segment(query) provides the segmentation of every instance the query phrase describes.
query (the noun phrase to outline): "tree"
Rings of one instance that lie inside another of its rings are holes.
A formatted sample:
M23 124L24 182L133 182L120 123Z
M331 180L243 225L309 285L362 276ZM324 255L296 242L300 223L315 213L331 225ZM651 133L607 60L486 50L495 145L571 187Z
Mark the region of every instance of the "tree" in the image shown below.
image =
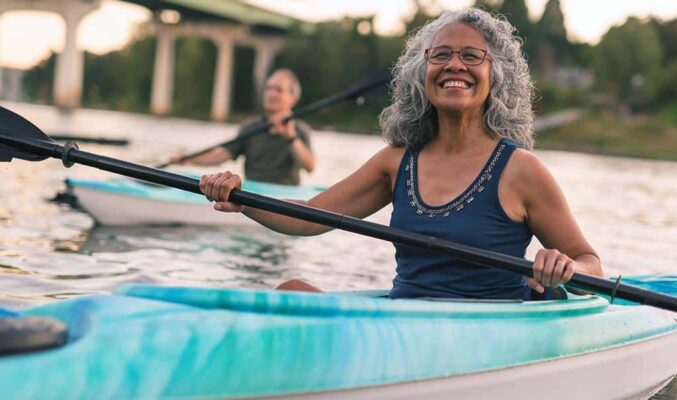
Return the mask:
M563 60L572 58L569 55L571 48L568 41L566 29L564 23L564 16L561 9L559 0L548 0L543 13L534 30L538 32L538 53L536 57L536 65L538 70L541 74L546 75L556 66L562 64Z
M534 24L529 20L528 9L524 0L503 0L503 2L498 9L498 12L506 17L517 30L519 35L524 41L524 50L528 60L531 62L534 58L536 54L537 44L536 30L534 28Z
M473 6L479 8L483 9L491 13L499 12L498 11L499 9L501 4L501 0L476 0Z
M537 24L543 38L553 43L557 44L568 43L567 36L567 32L564 23L564 16L561 10L560 1L558 0L548 0L541 18Z
M615 94L635 109L643 109L654 99L659 83L663 54L656 29L651 23L644 23L635 17L631 17L622 25L611 28L603 37L595 49L595 55L594 70L597 87Z
M23 83L24 89L29 99L34 102L41 103L52 103L53 78L55 69L57 53L51 52L49 56L27 72L26 73L23 79Z
M652 19L651 23L655 28L658 34L659 40L665 56L664 63L667 65L674 61L677 61L677 18L670 21L662 22L656 19Z

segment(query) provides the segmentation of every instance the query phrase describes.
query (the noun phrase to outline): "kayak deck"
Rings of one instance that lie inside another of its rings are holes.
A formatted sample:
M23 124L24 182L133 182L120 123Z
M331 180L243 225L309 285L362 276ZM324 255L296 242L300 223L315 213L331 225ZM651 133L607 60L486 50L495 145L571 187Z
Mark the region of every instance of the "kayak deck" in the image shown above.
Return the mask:
M0 387L9 388L10 398L106 398L209 397L232 398L330 393L447 378L464 377L532 365L562 365L557 362L587 356L669 337L673 354L660 349L674 360L663 380L677 371L676 339L677 323L673 314L660 312L648 307L608 307L607 301L594 295L565 301L525 302L442 302L379 299L356 296L252 290L186 288L131 285L120 288L115 295L99 295L58 302L24 311L22 315L56 317L70 327L70 343L63 348L33 354L0 358Z

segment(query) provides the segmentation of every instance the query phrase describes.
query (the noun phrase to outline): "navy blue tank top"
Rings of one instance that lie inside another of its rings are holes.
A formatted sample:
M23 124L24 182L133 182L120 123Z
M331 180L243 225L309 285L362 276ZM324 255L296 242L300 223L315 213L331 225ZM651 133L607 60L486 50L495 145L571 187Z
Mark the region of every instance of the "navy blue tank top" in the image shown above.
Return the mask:
M447 204L440 206L428 206L419 196L417 168L419 149L409 148L405 151L398 172L393 194L393 208L390 225L396 228L449 240L461 244L523 258L533 235L527 224L510 220L499 202L498 187L502 172L510 156L518 146L507 139L501 139L479 174L464 192ZM519 299L527 300L531 298L530 291L523 276L493 267L475 265L447 256L428 252L396 244L397 273L389 297L395 298L435 297L454 298Z

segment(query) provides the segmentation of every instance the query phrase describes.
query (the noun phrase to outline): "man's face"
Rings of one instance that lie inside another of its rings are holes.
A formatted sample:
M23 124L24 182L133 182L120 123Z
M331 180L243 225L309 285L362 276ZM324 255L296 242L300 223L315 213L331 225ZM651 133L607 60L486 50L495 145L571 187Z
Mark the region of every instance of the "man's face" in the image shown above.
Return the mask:
M283 74L275 73L267 81L264 88L263 97L263 108L266 113L278 113L291 111L297 100L296 96L293 92L291 79Z

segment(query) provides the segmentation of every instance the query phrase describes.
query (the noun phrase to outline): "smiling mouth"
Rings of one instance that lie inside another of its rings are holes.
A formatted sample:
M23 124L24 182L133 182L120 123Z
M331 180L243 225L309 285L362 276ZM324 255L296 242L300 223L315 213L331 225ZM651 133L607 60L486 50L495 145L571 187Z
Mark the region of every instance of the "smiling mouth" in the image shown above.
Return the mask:
M449 80L444 82L440 85L443 89L454 88L468 89L472 86L470 84L464 81L456 80Z

